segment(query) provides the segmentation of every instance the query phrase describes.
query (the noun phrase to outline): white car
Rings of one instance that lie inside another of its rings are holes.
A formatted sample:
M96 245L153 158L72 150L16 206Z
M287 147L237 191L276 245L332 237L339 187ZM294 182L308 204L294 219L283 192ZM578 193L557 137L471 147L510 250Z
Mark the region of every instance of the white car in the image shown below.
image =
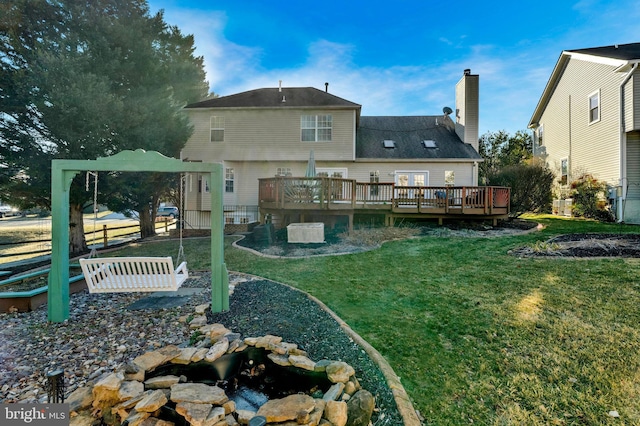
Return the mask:
M14 216L19 214L19 213L18 209L12 207L7 205L0 205L0 218L2 218L8 216Z

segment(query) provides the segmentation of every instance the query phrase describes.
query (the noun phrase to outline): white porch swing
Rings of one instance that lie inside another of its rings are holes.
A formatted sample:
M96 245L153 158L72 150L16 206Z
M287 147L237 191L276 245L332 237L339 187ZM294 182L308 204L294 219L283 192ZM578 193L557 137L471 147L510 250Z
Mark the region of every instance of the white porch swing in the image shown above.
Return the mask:
M86 259L84 258L79 260L89 293L140 292L177 291L188 278L187 261L183 260L175 270L172 257L116 257L96 258L95 247ZM87 172L86 179L87 191L89 186L89 176L94 175L94 241L95 239L95 223L97 219L97 185L98 177L97 172ZM179 193L180 201L180 220L183 220L184 203L183 198L183 180L181 176ZM177 263L184 259L184 251L182 243L182 223L179 230L179 237L180 245L177 257Z

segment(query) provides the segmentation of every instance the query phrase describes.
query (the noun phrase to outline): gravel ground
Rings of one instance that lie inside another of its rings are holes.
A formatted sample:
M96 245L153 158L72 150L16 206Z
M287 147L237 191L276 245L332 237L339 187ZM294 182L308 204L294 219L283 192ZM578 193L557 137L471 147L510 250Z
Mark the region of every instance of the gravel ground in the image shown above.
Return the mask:
M46 402L46 373L58 369L64 370L67 393L90 382L106 372L115 370L142 353L171 344L181 345L188 341L190 332L183 318L193 313L195 306L209 301L210 294L208 290L183 299L184 305L159 309L128 310L128 306L148 295L138 293L90 294L85 291L70 296L70 319L62 323L48 323L46 305L28 313L0 314L0 338L3 344L0 350L0 402ZM232 290L229 312L210 315L212 321L219 322L234 331L242 333L245 337L272 334L282 336L284 341L295 343L308 352L312 360L328 359L344 361L353 366L362 385L376 397L376 411L372 420L375 426L403 424L393 396L381 372L360 346L353 342L334 319L303 293L272 281L231 273ZM209 273L193 273L184 287L204 287L209 285Z

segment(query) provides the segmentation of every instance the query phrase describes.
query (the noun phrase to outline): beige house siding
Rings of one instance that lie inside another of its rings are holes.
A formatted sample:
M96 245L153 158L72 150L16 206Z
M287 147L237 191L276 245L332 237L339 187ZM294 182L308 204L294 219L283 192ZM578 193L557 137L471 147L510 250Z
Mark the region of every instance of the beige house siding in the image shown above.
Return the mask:
M370 162L316 162L316 168L334 168L347 169L347 178L354 179L358 182L370 182L370 172L379 171L380 183L394 183L395 172L402 171L424 171L429 173L428 186L445 186L445 172L454 171L456 186L473 186L474 169L473 162L441 162L435 163L407 162L386 162L382 163ZM258 204L258 179L271 177L275 176L278 168L290 168L293 176L304 176L308 161L284 161L224 162L224 170L232 166L235 172L234 193L224 193L223 200L223 205L248 205L253 206ZM198 192L198 176L194 175L187 178L191 179L192 185L187 184L186 197L186 210L209 209L211 193Z
M464 74L462 78L457 84L455 90L456 98L455 125L456 132L461 140L472 145L477 151L479 147L479 75Z
M354 179L358 182L369 182L371 172L379 171L380 182L394 182L395 173L399 171L424 171L429 173L427 186L445 186L445 171L453 171L455 178L455 186L469 186L474 185L473 180L473 164L469 162L446 162L430 163L408 162L373 163L358 162L352 164L349 170L349 178Z
M625 87L625 115L626 131L640 130L640 71L636 70L632 78L627 83ZM628 126L632 125L632 127Z
M626 200L623 202L624 216L625 223L640 224L640 133L632 133L627 135L627 147L626 151L627 161L627 181L625 186L626 192Z
M570 93L571 88L569 84L564 83L557 86L539 121L544 130L543 143L549 156L546 158L547 166L552 170L560 177L560 168L561 160L569 157L570 153L571 140L568 123L571 121L569 115L571 98Z
M614 72L613 66L584 61L571 58L540 120L540 124L544 126L544 143L547 148L547 165L558 173L561 159L569 158L569 181L576 178L583 173L589 173L600 179L614 184L618 182L620 165L619 138L619 86L624 74ZM589 96L597 91L600 93L600 120L589 125Z
M355 132L354 123L355 111L351 109L347 110L276 109L205 109L187 110L194 127L194 132L183 150L183 158L194 159L202 161L255 161L306 160L312 148L317 159L349 161L354 159L354 150ZM324 115L332 114L332 142L301 142L301 115ZM212 116L224 116L224 142L210 142L210 120Z

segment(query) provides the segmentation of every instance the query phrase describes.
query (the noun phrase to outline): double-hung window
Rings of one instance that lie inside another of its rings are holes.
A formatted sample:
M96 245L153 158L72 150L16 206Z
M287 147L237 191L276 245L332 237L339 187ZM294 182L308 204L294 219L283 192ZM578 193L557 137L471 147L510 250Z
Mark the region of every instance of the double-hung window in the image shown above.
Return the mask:
M544 143L544 127L541 123L537 129L537 131L534 135L536 138L537 146L542 146Z
M591 124L600 121L600 90L599 90L589 95L589 124Z
M233 193L234 191L234 180L235 182L234 173L234 168L226 168L225 171L225 192L228 193Z
M287 167L278 167L276 172L276 176L292 176L291 168Z
M301 115L301 140L304 142L323 142L332 140L332 115Z
M210 119L210 142L224 142L224 131L225 121L224 117L220 116L212 116Z
M560 183L563 185L567 185L568 181L569 168L568 163L568 158L563 158L565 159L561 159L560 174Z
M380 182L380 174L379 170L374 170L376 171L370 171L370 195L373 196L378 196L379 194L379 187L378 183Z
M208 178L201 175L198 179L198 192L201 193L209 193L210 191L208 180Z

